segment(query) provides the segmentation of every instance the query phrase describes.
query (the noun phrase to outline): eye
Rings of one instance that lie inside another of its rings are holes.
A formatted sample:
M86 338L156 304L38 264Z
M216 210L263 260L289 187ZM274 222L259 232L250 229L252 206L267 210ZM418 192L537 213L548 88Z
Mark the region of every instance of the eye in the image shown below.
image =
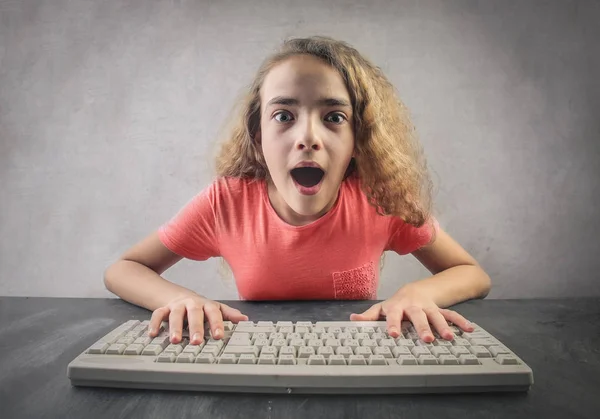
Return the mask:
M283 122L283 123L291 121L293 119L292 115L288 112L284 111L282 111L275 114L274 118L279 122Z
M335 124L339 124L343 123L346 119L345 115L339 112L335 112L330 114L326 116L326 120Z

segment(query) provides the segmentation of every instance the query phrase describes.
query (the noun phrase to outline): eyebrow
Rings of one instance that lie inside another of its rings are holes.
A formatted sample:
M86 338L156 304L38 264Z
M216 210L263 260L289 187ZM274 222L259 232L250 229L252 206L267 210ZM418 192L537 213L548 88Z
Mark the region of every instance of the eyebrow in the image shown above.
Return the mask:
M317 101L318 105L322 106L335 107L333 106L347 107L351 108L351 104L347 100L339 98L322 98ZM299 100L291 97L276 96L267 103L267 106L276 105L283 105L290 106L299 105Z

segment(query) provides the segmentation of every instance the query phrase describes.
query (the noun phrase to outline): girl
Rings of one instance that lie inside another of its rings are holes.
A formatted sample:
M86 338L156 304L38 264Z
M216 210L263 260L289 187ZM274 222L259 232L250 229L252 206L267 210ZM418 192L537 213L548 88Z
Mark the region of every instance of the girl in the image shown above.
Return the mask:
M349 320L376 320L385 316L389 336L398 337L402 319L411 321L422 340L432 342L435 332L448 341L454 337L448 321L466 331L473 330L468 321L456 312L444 308L465 300L485 297L490 289L490 278L472 257L441 228L431 214L431 187L425 162L405 108L382 72L348 44L324 37L290 40L261 66L217 159L217 178L158 230L131 248L105 272L106 288L123 299L153 311L149 336L156 337L161 322L168 319L171 343L180 343L186 317L192 345L203 341L205 319L215 339L223 337L223 319L235 322L249 319L238 310L163 279L161 275L182 258L201 260L221 256L232 268L240 297L247 300L352 299L376 299L379 260L386 249L402 255L412 253L433 275L403 286L391 297L360 314L352 314Z

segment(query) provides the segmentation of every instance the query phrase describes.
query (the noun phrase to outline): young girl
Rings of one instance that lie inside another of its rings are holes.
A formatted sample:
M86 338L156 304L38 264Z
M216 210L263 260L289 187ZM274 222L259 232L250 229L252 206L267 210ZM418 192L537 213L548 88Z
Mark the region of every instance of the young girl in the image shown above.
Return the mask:
M401 287L393 296L360 314L351 314L350 320L377 320L385 316L389 335L398 338L402 319L411 321L422 340L432 342L436 331L442 339L453 339L448 320L465 331L473 330L466 319L454 311L443 308L468 299L485 297L490 290L490 279L474 259L441 228L431 214L431 188L425 162L407 112L382 72L348 44L323 37L285 41L280 51L265 61L259 70L217 160L217 178L153 234L136 244L105 272L106 288L126 301L152 310L150 337L156 337L161 321L168 320L171 343L180 343L185 317L192 345L203 342L205 320L215 338L223 337L223 320L249 320L240 311L165 280L160 275L184 257L195 261L221 256L231 268L242 300L377 299L378 263L384 251L392 250L402 255L413 254L433 275Z

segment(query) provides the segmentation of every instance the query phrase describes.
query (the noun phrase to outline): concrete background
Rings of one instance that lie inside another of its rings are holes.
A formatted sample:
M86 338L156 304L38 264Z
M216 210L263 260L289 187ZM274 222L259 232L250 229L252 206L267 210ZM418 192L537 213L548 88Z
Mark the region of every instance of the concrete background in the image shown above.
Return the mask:
M494 287L489 298L551 297L600 295L600 226L597 209L600 205L600 1L440 1L324 1L261 0L243 1L0 1L0 296L108 297L102 282L103 269L124 250L164 222L211 180L215 139L241 89L249 83L261 60L286 37L322 34L346 40L383 68L411 109L435 176L437 214L442 226L482 263L492 277ZM218 259L202 263L182 262L166 273L168 278L215 299L238 298L233 283L222 280L217 273ZM414 258L387 254L378 297L385 298L403 284L428 274Z

